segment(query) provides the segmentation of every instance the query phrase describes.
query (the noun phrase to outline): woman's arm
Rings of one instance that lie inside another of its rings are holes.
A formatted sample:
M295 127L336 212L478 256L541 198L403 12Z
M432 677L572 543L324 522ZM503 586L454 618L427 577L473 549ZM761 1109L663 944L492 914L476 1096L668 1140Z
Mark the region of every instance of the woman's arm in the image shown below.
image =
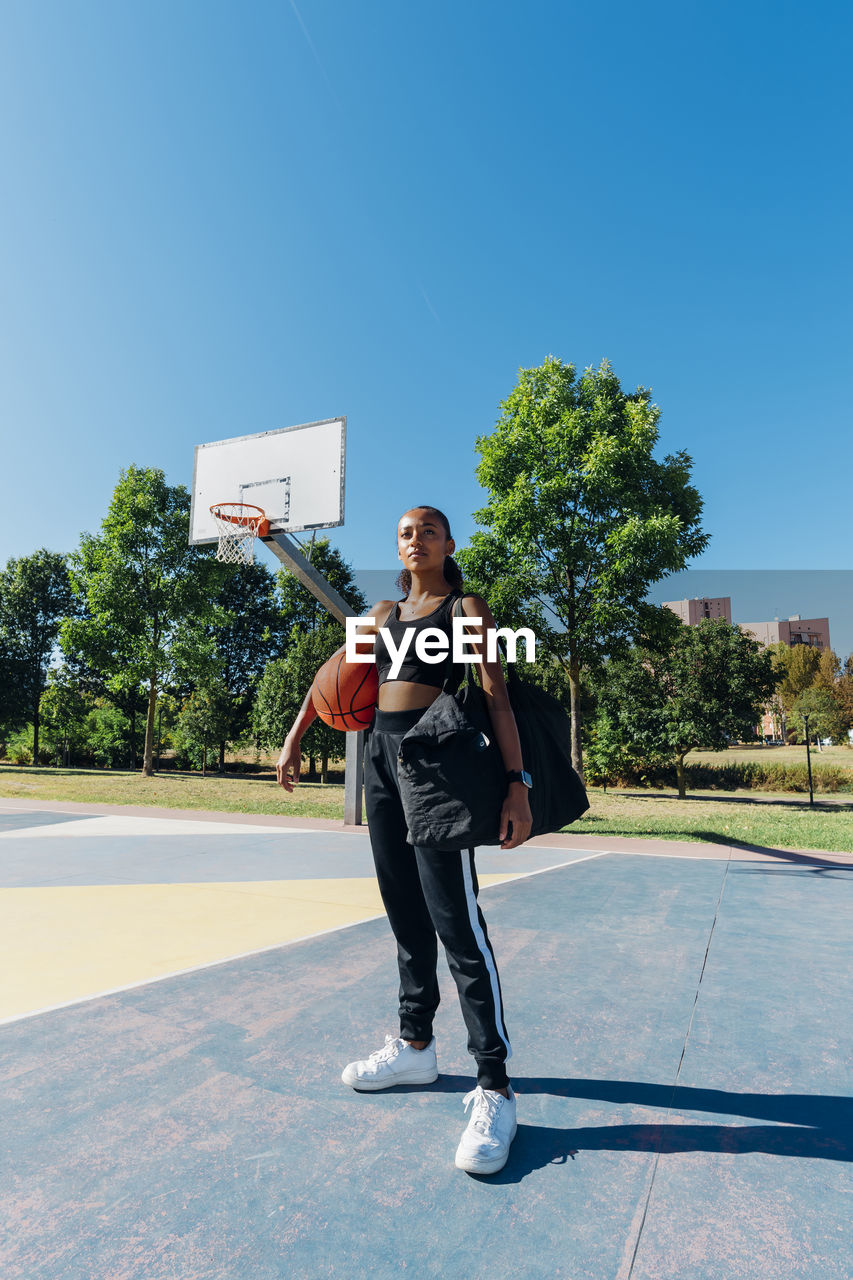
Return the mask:
M304 733L317 716L312 697L313 686L312 682L293 724L287 735L276 765L276 775L278 783L287 791L292 793L299 780L301 765L300 741Z
M486 631L498 626L485 600L478 595L466 595L461 602L462 613L469 618L481 618L480 625L466 628L470 637L468 648L483 657L483 661L477 665L491 721L506 771L522 770L524 765L516 721L510 704L505 680L499 657L493 662L486 661ZM511 782L501 812L500 832L501 848L510 849L522 844L530 835L532 820L527 789L523 782ZM507 838L508 824L512 822L512 836Z
M294 722L287 735L276 765L276 775L278 783L288 792L292 792L299 779L301 764L300 741L310 725L318 716L313 704L312 688L309 688ZM393 602L389 601L379 601L364 617L376 619L374 627L368 626L361 629L361 636L376 634L379 624L378 618L385 618L390 610ZM335 652L342 652L344 647Z

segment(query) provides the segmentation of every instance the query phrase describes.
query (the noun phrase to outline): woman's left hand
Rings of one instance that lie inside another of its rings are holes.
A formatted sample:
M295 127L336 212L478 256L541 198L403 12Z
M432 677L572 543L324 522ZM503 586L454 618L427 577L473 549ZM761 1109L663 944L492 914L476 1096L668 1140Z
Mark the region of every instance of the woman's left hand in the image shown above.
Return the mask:
M520 782L512 782L502 807L499 836L501 849L510 849L518 846L525 842L529 836L532 826L532 818L526 786ZM507 837L510 823L512 824L511 836Z

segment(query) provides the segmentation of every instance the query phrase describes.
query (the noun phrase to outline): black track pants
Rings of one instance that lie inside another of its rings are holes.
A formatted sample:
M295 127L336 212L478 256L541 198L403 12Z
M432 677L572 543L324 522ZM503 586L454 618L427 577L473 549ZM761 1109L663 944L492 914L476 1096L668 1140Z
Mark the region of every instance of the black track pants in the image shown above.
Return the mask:
M400 978L400 1034L410 1040L430 1040L433 1020L440 999L436 973L438 936L444 946L468 1031L468 1049L478 1063L478 1083L488 1089L501 1089L508 1083L505 1062L512 1052L504 1024L500 982L484 918L477 902L478 884L472 851L442 852L408 843L406 822L397 784L397 755L400 739L424 711L377 712L366 737L364 756L365 801L374 861L382 899L397 943Z

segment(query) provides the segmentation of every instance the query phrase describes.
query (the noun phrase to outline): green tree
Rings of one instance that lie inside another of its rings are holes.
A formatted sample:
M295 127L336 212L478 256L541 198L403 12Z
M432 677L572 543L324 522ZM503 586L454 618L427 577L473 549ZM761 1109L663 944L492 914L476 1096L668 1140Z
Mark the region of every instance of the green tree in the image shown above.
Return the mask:
M841 661L832 649L823 649L818 651L819 655L818 665L811 687L817 689L821 689L835 696L837 686L841 671Z
M788 728L787 723L788 709L782 696L781 687L786 675L789 656L791 651L789 646L783 642L778 642L766 647L766 651L770 656L773 669L778 678L777 686L766 707L772 718L774 737L778 732L784 743L787 739Z
M302 633L294 630L286 657L268 663L258 688L253 713L253 727L258 738L265 746L279 750L318 669L343 644L343 629L338 625L327 625L316 630ZM344 756L345 740L342 732L327 725L318 718L312 723L302 740L302 753L309 756L309 777L315 776L315 756L321 758L321 781L327 781L329 759Z
M90 705L67 666L63 665L50 671L48 677L48 685L40 699L40 718L46 734L56 750L62 765L68 767L71 763L71 749L81 747L84 740L83 728Z
M73 647L71 639L76 633L74 628L62 626L60 636L66 667L79 689L99 707L107 704L116 709L119 717L109 720L112 726L122 725L122 740L125 745L124 754L119 758L111 746L109 754L118 765L134 770L138 762L138 725L144 725L147 702L146 692L142 684L122 679L124 638L116 628L108 635L104 634L98 651L91 644L84 650ZM118 652L103 654L109 639L123 646ZM81 596L76 597L79 618L86 618L85 606ZM108 735L114 743L118 740L111 727ZM97 763L103 764L105 756L100 752Z
M142 772L145 777L153 774L154 723L158 693L173 673L178 651L185 665L193 641L215 617L214 599L223 572L211 555L188 545L190 496L183 486L168 487L161 469L131 466L121 475L99 535L85 535L71 561L71 584L85 607L85 616L69 621L62 630L62 646L69 658L76 656L92 670L100 673L112 697L130 699L143 687L146 692L147 708Z
M587 778L593 784L601 783L606 793L607 785L617 778L624 768L637 763L636 757L624 739L622 727L617 717L608 714L605 706L600 706L587 722L587 734L585 746L585 755Z
M817 715L823 726L818 733L819 750L821 737L831 737L834 742L846 741L846 730L853 726L853 682L849 673L853 668L853 658L849 658L843 668L840 659L832 649L820 650L819 664L809 691L824 692L830 695L834 704L834 709L827 706L825 714L818 710Z
M810 646L799 644L792 646L778 646L780 663L782 670L782 678L779 688L779 695L786 712L790 713L796 699L808 688L812 686L820 664L820 651Z
M324 605L289 570L280 570L276 576L279 607L287 638L281 663L270 664L259 687L253 719L256 734L269 746L280 747L318 668L345 642L344 627L331 617ZM312 541L306 553L311 563L359 616L367 610L367 600L356 584L352 568L326 536ZM329 759L344 755L345 745L341 731L333 729L317 719L302 740L309 759L309 778L315 774L315 757L320 756L322 782L327 780ZM279 690L284 702L277 710L273 704L272 690Z
M228 688L223 680L214 677L203 681L188 698L179 714L176 734L179 744L201 759L203 776L205 776L209 751L218 745L229 730L233 715L233 702Z
M98 767L113 769L127 766L128 759L134 760L131 739L131 724L127 715L115 704L105 699L96 699L95 705L86 716L82 749L88 759Z
M839 677L837 695L844 727L848 730L853 728L853 655L849 655L845 661Z
M0 575L0 687L0 713L5 724L16 729L30 723L33 727L33 765L39 764L40 710L41 697L47 686L48 672L62 621L72 611L73 603L66 557L43 548L29 556L10 560Z
M790 717L792 727L796 733L798 741L805 742L805 728L804 715L809 715L809 736L816 738L818 749L822 750L821 738L830 738L833 742L842 741L845 735L842 711L838 701L833 693L822 687L812 686L801 693L793 704Z
M678 628L671 647L663 653L639 647L609 665L601 696L603 710L617 730L617 737L651 758L675 760L679 796L686 796L685 756L695 747L725 748L730 740L751 738L764 706L772 695L778 680L769 654L748 635L720 618Z
M226 743L245 733L249 726L254 691L268 661L280 650L284 628L284 620L277 601L275 576L262 564L253 563L234 567L226 572L216 600L220 619L211 628L210 635L213 642L219 678L228 691L230 712L222 724L222 736L219 741L219 770L224 770Z
M659 411L647 388L625 393L607 360L577 377L575 367L550 356L539 368L521 369L517 385L505 401L494 432L476 440L481 459L476 473L490 500L474 515L482 527L458 558L469 586L484 595L501 625L533 627L539 644L560 660L568 673L571 701L574 768L582 771L580 693L582 668L598 668L606 658L622 654L647 623L649 608L644 602L650 584L679 569L706 547L709 537L700 531L701 498L690 482L691 458L683 451L656 461Z
M290 635L294 628L303 631L314 631L327 625L331 619L328 611L291 571L282 568L275 576L284 637ZM353 570L337 548L332 547L328 538L324 537L316 540L310 550L310 563L346 601L358 616L364 614L368 602L355 583ZM343 643L343 629L341 629L341 639L339 643Z
M22 702L21 695L21 686L22 664L12 636L8 634L5 628L0 623L0 734L4 739L21 721Z

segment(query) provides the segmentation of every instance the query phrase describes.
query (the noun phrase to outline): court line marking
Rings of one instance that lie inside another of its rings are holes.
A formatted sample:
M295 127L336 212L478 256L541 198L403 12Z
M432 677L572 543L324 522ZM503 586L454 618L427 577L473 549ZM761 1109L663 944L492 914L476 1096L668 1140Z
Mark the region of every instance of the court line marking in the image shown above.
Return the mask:
M681 854L635 850L613 850L609 852L616 856L637 856L696 861L711 861L730 860L731 850L729 846L719 846L723 850L718 857L699 853L695 855Z
M676 1072L672 1083L669 1103L662 1123L667 1124L673 1111L673 1103L695 1018L701 987L727 881L731 860L729 860L723 870L718 897L715 907L693 1001ZM626 1279L631 1280L637 1260L654 1189L662 1152L662 1138L658 1144L647 1189L645 1201L632 1256Z
M123 815L115 816L147 820L181 821L190 825L194 822L208 822L210 826L218 825L239 830L251 827L250 834L317 834L319 829L311 828L279 827L262 827L258 824L226 823L217 823L215 819L163 819L160 813L150 820L139 814ZM637 850L605 850L600 853L677 859L714 861L731 857L732 853L742 852L733 846L721 846L719 858L700 852L696 854L683 854ZM74 817L79 816L63 810L21 808L14 803L19 798L3 797L0 801L0 812L21 813L40 813ZM537 845L531 847L530 852L537 850L561 852L573 852L563 846L549 846ZM341 834L350 835L363 833L350 831L342 832L322 829L324 834L336 835ZM99 813L89 813L78 817L107 818L115 815ZM826 853L834 851L812 850L792 850L796 852ZM495 849L497 846L482 846L483 849ZM697 842L703 849L708 842ZM20 833L8 832L0 835L12 835ZM367 827L365 823L363 834L367 836Z
M0 1019L0 1026L7 1025L157 983L173 978L184 976L240 960L254 957L320 937L357 927L362 924L386 918L384 912L343 925L339 925L278 943L204 963L80 997L54 1005ZM554 870L609 855L607 850L589 854L584 857L527 872L507 872L507 879L494 884L480 886L483 892Z
M279 839L282 829L294 836L314 835L315 828L289 827L285 829L272 828L256 823L229 824L203 819L181 819L132 815L55 815L56 821L23 825L0 831L0 840L7 841L56 839L63 840L96 839L110 838L123 840L193 838L235 838L235 826L241 836L257 837L263 835Z

